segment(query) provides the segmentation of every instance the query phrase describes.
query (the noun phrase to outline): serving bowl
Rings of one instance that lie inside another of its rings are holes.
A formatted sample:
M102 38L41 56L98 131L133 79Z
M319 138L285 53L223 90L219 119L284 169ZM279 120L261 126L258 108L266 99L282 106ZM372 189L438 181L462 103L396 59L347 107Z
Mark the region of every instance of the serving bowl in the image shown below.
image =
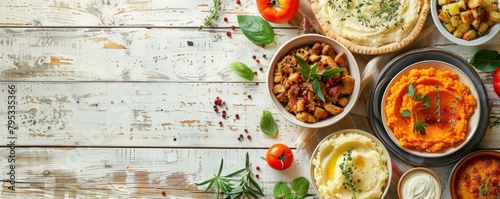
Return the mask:
M352 191L345 187L342 187L342 183L346 181L346 177L342 171L342 165L349 165L354 166L351 174L351 178L356 184L355 189L363 190L355 195L369 194L369 190L375 191L380 194L379 198L384 198L387 194L391 183L392 175L392 168L391 159L389 153L383 144L373 135L364 131L356 129L344 129L333 133L325 137L316 147L311 156L311 168L310 170L312 185L319 198L325 198L322 194L330 196L335 192L336 196L348 198ZM369 184L367 190L363 189L365 184ZM330 190L334 187L340 190ZM380 189L375 190L377 185ZM377 197L373 195L371 198ZM347 152L350 155L346 156Z
M427 60L415 63L408 66L403 69L391 80L383 93L383 99L381 103L381 108L382 120L385 130L393 142L403 150L411 154L422 157L438 158L452 154L464 147L472 138L478 127L481 110L478 104L475 105L473 114L468 119L467 132L465 136L465 139L456 143L452 146L447 147L435 152L427 152L423 150L418 150L414 148L408 148L401 145L393 130L388 125L388 116L386 113L386 107L388 103L388 98L391 93L390 88L394 86L404 75L408 75L412 69L427 69L432 67L440 71L449 71L458 75L458 80L468 87L476 102L478 103L479 95L470 78L460 69L446 62L434 60ZM442 112L446 111L448 107L441 107ZM436 106L433 102L432 106ZM445 123L448 121L444 121L441 123ZM432 114L436 114L433 111ZM418 133L417 131L412 133Z
M386 147L397 157L409 164L416 166L442 166L454 163L472 152L477 147L484 137L488 129L489 123L489 114L491 110L487 91L482 81L475 68L462 57L455 53L441 48L421 48L402 53L388 62L379 73L374 84L370 94L370 98L373 102L368 104L369 118L375 134ZM478 93L477 105L481 109L480 113L479 120L484 122L479 122L478 127L466 145L455 152L445 156L439 157L426 157L415 155L404 150L396 143L391 139L384 126L382 119L381 106L384 99L383 96L384 89L388 87L389 82L402 70L408 66L418 62L429 60L435 60L448 63L458 68L469 77Z
M500 172L500 151L490 150L483 150L479 151L476 151L466 156L454 165L449 180L450 194L452 198L472 198L472 196L460 196L460 191L469 191L472 193L476 192L477 193L483 195L484 198L498 198L500 195L500 191L496 185L496 191L494 185L500 181L500 175L497 174ZM462 187L462 185L468 183L468 187ZM463 182L462 180L465 180L469 182ZM467 174L464 172L467 171ZM488 196L484 195L488 194Z
M328 37L317 34L305 34L293 38L282 45L273 56L270 62L267 76L268 94L273 104L284 118L293 123L302 127L313 129L329 126L344 118L355 105L359 95L361 82L360 73L356 60L350 51L340 43ZM348 102L341 113L313 123L309 123L298 120L295 115L289 112L285 109L285 105L281 103L273 92L274 82L274 73L278 63L287 55L289 55L291 50L306 45L312 45L318 42L328 44L331 46L336 53L344 52L346 55L348 64L347 69L349 73L354 79L354 85L352 93L348 95Z
M442 22L439 18L439 9L438 0L431 0L431 10L430 8L431 13L432 21L433 19L435 25L441 34L446 38L456 44L462 45L465 46L477 46L485 43L495 37L500 30L500 23L497 23L489 28L485 34L481 36L479 36L475 39L470 40L466 40L459 38L456 37L446 29ZM496 5L500 7L500 3Z
M429 198L440 199L442 194L441 182L439 178L436 173L429 169L424 167L414 167L405 172L401 177L398 183L397 188L398 196L403 199L408 198Z

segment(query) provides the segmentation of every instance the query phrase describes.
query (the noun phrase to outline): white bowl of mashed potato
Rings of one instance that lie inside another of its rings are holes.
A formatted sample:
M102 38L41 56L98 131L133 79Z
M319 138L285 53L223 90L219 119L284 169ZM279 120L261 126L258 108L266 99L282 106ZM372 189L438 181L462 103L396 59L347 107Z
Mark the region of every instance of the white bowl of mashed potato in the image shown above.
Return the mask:
M372 199L384 198L388 191L392 175L392 168L389 153L382 143L373 135L361 130L353 129L341 130L329 135L320 142L314 151L311 158L311 176L313 187L319 198L328 199L347 198L368 199Z

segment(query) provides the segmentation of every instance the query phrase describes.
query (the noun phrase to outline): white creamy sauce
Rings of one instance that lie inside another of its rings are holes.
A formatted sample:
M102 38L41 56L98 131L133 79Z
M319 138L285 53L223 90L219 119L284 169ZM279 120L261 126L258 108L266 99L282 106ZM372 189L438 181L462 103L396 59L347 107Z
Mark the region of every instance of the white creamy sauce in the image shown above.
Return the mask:
M439 197L438 195L440 188L440 186L437 181L433 176L426 172L422 171L415 171L407 176L403 179L402 188L402 199L434 199Z

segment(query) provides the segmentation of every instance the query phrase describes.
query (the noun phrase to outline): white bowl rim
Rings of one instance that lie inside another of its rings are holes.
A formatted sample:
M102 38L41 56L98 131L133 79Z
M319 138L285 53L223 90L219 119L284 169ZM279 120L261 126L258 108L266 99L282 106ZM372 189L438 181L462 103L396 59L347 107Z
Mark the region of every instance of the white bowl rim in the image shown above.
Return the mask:
M354 56L344 45L337 41L324 35L316 34L304 34L295 37L286 42L281 46L278 49L272 58L269 64L266 81L268 88L268 94L273 104L282 116L289 121L297 125L308 128L320 128L332 125L334 124L346 116L356 104L359 97L361 83L360 70ZM291 113L285 110L283 105L277 100L272 90L274 84L273 79L274 67L282 57L285 54L292 48L309 44L313 44L316 42L321 42L330 44L337 54L339 49L347 55L349 66L348 65L349 74L356 80L353 91L350 95L348 104L340 114L318 122L312 123L307 123L300 121ZM301 40L307 40L304 42L298 42ZM294 44L297 42L301 43L298 45ZM284 53L283 50L287 50Z
M330 134L321 140L315 148L311 155L309 162L310 164L310 173L311 183L313 187L314 190L319 198L322 198L318 191L314 178L314 167L312 163L313 159L314 159L318 149L321 144L335 135L345 133L356 133L365 136L369 138L382 148L384 155L386 158L386 166L388 171L388 175L387 184L380 198L384 198L387 194L391 186L392 176L392 162L391 157L389 152L383 143L374 135L365 131L358 129L343 129L334 132Z
M487 42L496 36L500 30L500 23L497 23L493 26L489 28L488 33L475 39L468 41L461 39L457 38L447 31L438 17L438 9L437 0L431 0L431 16L435 25L441 34L446 38L456 44L467 46L477 46L483 44ZM496 5L500 8L500 3Z
M384 91L383 95L383 99L381 103L381 116L383 125L386 132L394 143L401 149L411 154L422 157L429 158L436 158L446 156L454 153L459 150L467 144L474 135L478 127L479 120L481 109L477 103L474 109L474 112L469 119L468 125L470 129L464 140L457 143L461 143L457 147L453 146L441 149L441 153L430 153L423 151L423 152L416 150L403 147L399 144L398 139L394 135L392 130L387 127L386 123L387 119L384 108L386 104L386 100L388 93L388 91L393 83L398 80L401 75L410 71L411 69L416 68L420 69L429 67L424 64L435 63L440 64L444 67L448 67L452 68L452 72L456 73L459 77L460 81L468 86L470 91L476 100L479 99L479 95L471 80L463 71L456 67L446 62L441 61L437 60L423 60L409 65L396 74L394 78L388 83ZM434 67L438 70L440 68Z

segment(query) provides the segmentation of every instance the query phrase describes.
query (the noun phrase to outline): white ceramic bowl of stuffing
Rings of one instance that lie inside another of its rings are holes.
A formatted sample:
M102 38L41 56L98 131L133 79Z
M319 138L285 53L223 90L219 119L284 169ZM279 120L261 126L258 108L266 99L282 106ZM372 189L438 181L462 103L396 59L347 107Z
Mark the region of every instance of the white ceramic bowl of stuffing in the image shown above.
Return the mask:
M347 48L338 42L328 37L317 34L305 34L293 38L282 45L273 56L270 63L267 76L268 94L273 104L282 116L293 123L300 126L308 128L319 128L328 126L333 124L345 117L355 105L359 95L361 82L360 71L353 55ZM306 62L308 66L304 66L300 64L300 59ZM310 69L308 73L307 68Z
M500 30L500 23L496 20L500 20L499 5L498 1L495 3L489 4L485 3L492 1L462 0L453 1L441 0L431 0L431 16L437 28L442 35L454 43L465 46L477 46L486 43L496 36Z

